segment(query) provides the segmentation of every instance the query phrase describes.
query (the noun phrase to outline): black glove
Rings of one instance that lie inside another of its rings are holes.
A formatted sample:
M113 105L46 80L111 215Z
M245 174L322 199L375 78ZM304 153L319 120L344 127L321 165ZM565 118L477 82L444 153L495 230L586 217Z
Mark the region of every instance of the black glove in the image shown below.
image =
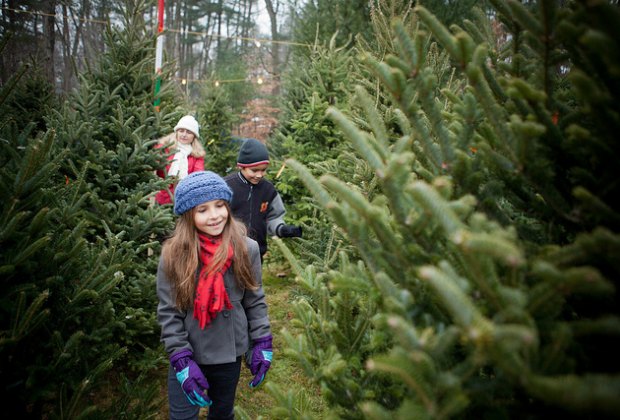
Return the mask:
M277 227L276 232L277 236L282 238L287 237L302 237L302 228L298 226L281 224Z

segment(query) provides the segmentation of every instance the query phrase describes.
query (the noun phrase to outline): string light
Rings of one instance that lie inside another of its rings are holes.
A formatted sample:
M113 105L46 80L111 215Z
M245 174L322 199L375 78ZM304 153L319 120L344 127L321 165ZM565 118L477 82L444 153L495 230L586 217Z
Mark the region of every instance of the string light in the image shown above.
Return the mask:
M183 85L184 85L190 82L195 83L207 83L212 82L216 88L222 84L227 83L250 82L252 80L247 78L231 79L218 79L214 81L210 79L194 79L188 78L170 77L170 80L175 80L179 81ZM264 83L264 79L262 77L258 77L261 79L260 83L257 79L257 84Z
M163 32L176 32L185 37L189 34L215 38L216 37L226 39L233 39L249 41L253 42L258 49L264 43L304 46L311 47L315 47L315 45L290 41L279 40L263 39L248 37L234 36L211 34L204 32L189 31L186 29L178 29L166 28ZM0 9L17 13L31 14L36 15L55 17L62 17L66 19L76 19L80 21L97 23L107 25L111 22L102 20L85 18L76 18L67 15L55 13L50 13L28 10L22 10L6 7L0 7Z
M175 29L169 28L164 30L167 32L174 32L184 34L189 34L213 38L233 39L253 42L255 46L259 47L263 44L260 43L266 43L288 45L304 46L309 47L315 47L315 45L290 41L275 40L262 38L263 39L249 37L235 36L212 34L205 32L189 31L185 29Z
M288 41L266 39L262 39L247 37L211 34L204 32L189 31L186 29L171 29L164 29L163 35L167 32L175 32L186 38L188 34L204 36L205 37L242 40L246 41L253 42L256 48L261 48L263 43L267 43L287 45L292 45L312 47L316 47L315 45ZM74 18L66 15L55 13L54 14L29 10L22 10L6 7L0 7L1 10L11 11L16 13L20 13L53 17L58 18L62 17L66 19ZM219 87L223 83L229 83L246 82L248 79L230 79L228 80L216 80L214 83L215 87ZM82 18L75 19L85 22L89 22L110 25L110 21L106 21L94 19ZM189 79L183 78L180 83L184 86L188 84L188 81L205 82L209 80ZM256 83L260 85L264 83L263 77L258 77ZM177 77L172 79L180 80Z
M62 17L66 19L76 19L80 21L87 22L97 23L102 24L108 24L111 22L100 20L94 19L80 18L76 18L61 14L53 13L48 13L36 11L24 10L15 9L7 7L1 7L0 9L17 13L30 14L52 17Z

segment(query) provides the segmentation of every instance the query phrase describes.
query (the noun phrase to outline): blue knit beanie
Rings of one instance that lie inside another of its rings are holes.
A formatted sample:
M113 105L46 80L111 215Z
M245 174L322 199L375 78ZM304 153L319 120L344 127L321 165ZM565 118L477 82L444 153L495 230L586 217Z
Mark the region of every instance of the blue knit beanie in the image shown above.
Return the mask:
M269 159L267 147L260 141L256 139L250 138L244 141L240 148L237 161L237 165L240 167L251 167L269 163Z
M219 200L230 202L232 198L232 192L223 178L211 171L198 171L190 174L179 182L175 189L175 193L174 214L181 215L195 207L208 201Z

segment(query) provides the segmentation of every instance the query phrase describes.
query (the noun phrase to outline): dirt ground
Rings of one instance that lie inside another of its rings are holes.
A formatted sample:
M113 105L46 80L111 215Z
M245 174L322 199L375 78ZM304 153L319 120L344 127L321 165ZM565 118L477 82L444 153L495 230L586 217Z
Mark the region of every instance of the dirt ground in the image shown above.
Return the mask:
M246 105L245 111L242 115L242 122L233 131L234 135L244 138L254 138L266 142L278 123L278 117L279 109L274 107L267 98L271 97L276 88L273 81L269 81L262 84L258 92L261 97L250 100Z

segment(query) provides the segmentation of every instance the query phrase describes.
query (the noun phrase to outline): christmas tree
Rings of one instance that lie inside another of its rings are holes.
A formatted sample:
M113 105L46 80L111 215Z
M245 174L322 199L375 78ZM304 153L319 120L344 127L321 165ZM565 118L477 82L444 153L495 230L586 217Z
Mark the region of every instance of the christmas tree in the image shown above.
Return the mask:
M90 416L111 418L148 417L157 407L157 389L145 375L161 361L159 330L155 318L156 301L154 279L158 259L148 256L160 246L152 237L167 231L173 223L170 209L152 205L150 197L166 183L154 174L165 158L151 149L156 138L169 131L180 115L171 92L165 85L160 94L163 103L159 114L153 108L153 37L146 33L143 18L144 4L140 3L125 13L122 26L107 29L105 50L97 67L81 75L80 88L60 107L52 111L35 103L28 111L35 115L45 115L46 129L35 131L35 123L18 127L19 119L4 113L0 131L1 163L0 188L5 198L1 206L0 243L1 248L2 296L0 347L2 390L10 402L4 410L11 418L71 418ZM101 399L111 380L117 390L113 404ZM8 98L20 89L4 93L16 85L6 84L0 97Z
M620 20L618 9L606 2L572 2L566 7L549 0L533 4L496 0L492 12L476 12L477 19L447 28L422 6L416 7L412 21L393 23L391 45L365 52L367 65L376 77L356 90L357 115L346 115L333 106L327 113L354 147L360 175L372 168L373 180L326 174L317 179L309 169L294 160L287 161L353 249L341 248L338 258L304 264L304 255L293 255L281 241L277 241L291 262L305 295L295 303L295 321L306 332L296 336L287 333L288 351L297 356L306 373L318 382L335 416L346 418L542 417L548 415L614 417L619 413L620 375L615 353L620 344L620 322L617 297L618 209L613 198L617 191L618 111L614 104L618 94L617 30ZM375 55L377 50L389 52L385 57Z

